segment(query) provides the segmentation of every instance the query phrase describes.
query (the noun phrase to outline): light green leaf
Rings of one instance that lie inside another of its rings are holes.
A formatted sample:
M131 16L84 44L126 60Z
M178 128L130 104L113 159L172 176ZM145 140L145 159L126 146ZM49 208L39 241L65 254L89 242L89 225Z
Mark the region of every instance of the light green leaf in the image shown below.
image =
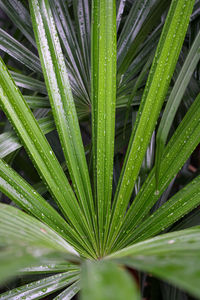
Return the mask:
M71 271L67 272L58 274L42 279L41 280L32 282L23 286L18 287L0 295L0 299L3 300L9 300L13 299L14 300L27 299L31 300L32 299L39 299L48 295L67 286L75 281L79 278L78 274L80 274L76 271Z
M83 270L81 275L82 283L82 295L81 299L84 300L103 300L101 299L108 300L123 300L127 299L132 300L138 300L140 299L139 295L138 290L134 281L125 270L114 264L108 261L105 262L101 261L97 262L87 261L83 266Z
M69 300L73 298L79 291L80 289L80 285L79 281L77 281L72 284L72 285L67 288L61 293L56 297L52 300L62 300L64 299Z
M200 254L199 250L200 244L200 227L195 227L187 230L184 230L162 235L145 241L124 249L111 255L110 258L118 258L118 263L123 263L130 267L136 268L145 272L149 272L155 276L173 284L197 297L200 297L200 288L199 284L200 268L200 262L199 264Z
M47 226L36 219L9 205L0 204L0 266L1 264L0 273L0 282L3 283L8 279L18 274L23 268L45 263L47 258L43 261L44 258L50 255L55 260L61 255L62 258L67 259L71 259L75 261L79 260L77 252L60 236L54 231Z
M31 266L38 263L38 258L33 255L24 246L19 248L16 244L15 247L5 247L3 248L1 244L0 251L0 265L1 263L0 272L0 284L3 284L8 280L12 278L18 274L20 269L27 266Z
M189 254L195 251L199 251L200 239L200 226L196 226L189 229L182 230L168 233L157 236L135 244L118 251L108 256L106 259L115 258L120 258L128 256L132 256L130 257L141 255L154 255L177 254L181 254L182 252L185 254Z
M55 259L56 258L52 259L49 258L45 260L43 257L42 262L42 264L38 265L38 263L31 267L29 267L21 268L19 273L25 275L41 274L56 273L71 271L80 271L80 267L78 265L72 264L63 259L64 258L60 259L58 257Z
M32 250L30 249L30 253L33 249L33 254L36 256L41 254L39 252L37 255L37 250L36 246L39 246L40 248L44 248L44 254L49 251L53 252L54 251L61 252L72 255L79 255L64 239L46 225L35 218L28 215L20 210L9 205L4 204L0 204L0 228L1 246L5 245L12 246L16 245L17 246L28 245L33 246Z

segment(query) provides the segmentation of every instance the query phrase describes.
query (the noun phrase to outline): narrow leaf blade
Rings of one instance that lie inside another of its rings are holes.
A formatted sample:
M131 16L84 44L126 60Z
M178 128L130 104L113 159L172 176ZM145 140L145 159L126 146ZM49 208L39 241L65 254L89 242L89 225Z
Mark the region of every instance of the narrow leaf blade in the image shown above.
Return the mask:
M104 225L108 226L110 211L112 188L113 165L114 147L115 112L116 92L116 14L115 1L111 0L107 1L103 1L93 0L92 17L92 70L92 127L93 145L93 167L95 196L97 200L98 222L99 226L100 250L102 256L103 248L103 237Z

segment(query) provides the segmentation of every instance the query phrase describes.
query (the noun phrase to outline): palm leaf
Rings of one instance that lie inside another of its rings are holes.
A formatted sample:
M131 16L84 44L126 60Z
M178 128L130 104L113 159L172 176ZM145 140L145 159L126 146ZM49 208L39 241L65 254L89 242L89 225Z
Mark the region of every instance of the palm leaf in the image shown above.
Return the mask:
M93 160L94 190L97 201L96 205L98 213L99 236L101 244L103 241L103 236L104 226L108 224L110 207L111 203L112 187L113 162L114 148L115 109L116 85L116 14L115 1L110 0L108 1L93 1L92 16L92 91L92 126L93 148ZM101 256L103 250L101 245Z
M80 131L75 107L71 91L66 69L59 41L49 5L47 1L39 1L35 0L30 2L30 6L34 29L42 66L54 118L59 135L62 147L68 167L75 190L81 207L84 212L89 227L88 234L90 235L94 245L95 245L94 231L92 219L92 214L94 214L94 207L90 182Z
M40 265L37 264L31 267L21 268L20 271L20 275L29 275L42 274L46 274L51 273L49 274L58 273L72 271L80 271L80 269L79 265L73 264L68 262L64 259L63 258L59 259L60 258L54 259L53 260L49 258L45 260L45 259L42 260L42 264Z
M132 233L131 239L125 239L126 241L125 245L135 242L139 241L144 240L153 236L154 236L167 228L178 220L186 214L195 208L200 204L199 193L200 195L200 178L199 176L196 178L184 188L182 189L164 204L154 213L137 227ZM118 243L117 248L122 248L125 244Z
M43 197L20 176L2 160L0 160L0 190L11 199L11 200L28 213L31 214L52 228L62 236L74 246L80 251L87 254L84 250L81 246L80 248L81 240L73 228L67 224L65 220L51 207ZM77 245L77 239L80 242Z
M112 213L112 220L110 228L110 234L108 240L109 245L115 239L119 229L122 224L122 220L132 193L133 188L137 177L147 148L160 111L168 89L170 82L181 48L185 35L189 21L189 17L192 11L194 1L181 1L173 0L162 33L156 52L155 56L144 91L137 120L136 120L129 144L115 197Z
M153 168L141 189L134 200L125 218L124 223L122 227L120 236L117 238L121 239L121 235L124 231L128 233L125 239L132 237L132 231L142 220L148 213L153 206L160 197L169 184L180 169L191 154L199 142L200 136L199 118L200 114L200 108L199 104L200 98L200 94L194 102L190 108L190 109L177 129L167 146L164 152L163 158L160 169L160 183L158 187L156 187L155 172L155 168Z
M196 38L193 44L176 81L172 91L169 98L158 129L156 140L157 141L156 146L156 159L155 163L156 169L156 179L158 184L159 177L159 173L160 165L164 149L165 144L169 133L170 128L177 110L188 84L200 58L200 32L196 37Z
M54 275L44 279L30 283L7 292L0 295L0 299L8 300L11 299L22 299L26 298L31 299L38 299L42 297L46 296L53 292L61 289L71 284L76 281L79 277L78 275L77 277L78 272L70 271L63 273Z
M75 282L67 288L64 291L54 298L54 300L60 300L65 299L69 300L71 299L79 292L80 288L80 283L81 282L77 281Z
M84 264L82 274L82 295L81 299L84 300L99 300L103 299L108 300L122 300L126 299L135 300L139 300L139 296L138 291L136 285L132 279L126 271L120 268L116 265L112 263L108 262L89 262L89 261ZM122 289L121 287L125 287Z
M200 271L200 267L199 260L200 256L199 252L200 240L200 227L195 227L187 230L184 230L162 235L145 241L124 249L111 255L110 258L118 258L118 263L122 263L134 268L139 269L145 272L149 272L155 276L174 284L195 296L200 297L199 277Z
M0 214L1 218L0 225L0 229L1 245L12 245L14 241L16 245L33 245L33 253L37 248L34 249L34 246L45 247L51 251L58 251L63 252L67 254L79 256L77 252L60 236L46 225L42 223L38 220L11 206L3 204L0 204Z
M0 103L9 118L13 124L31 158L35 164L44 181L47 185L54 198L57 202L64 214L78 233L84 235L87 230L88 232L88 226L86 221L80 208L70 185L50 146L44 136L39 126L32 113L28 107L20 92L15 85L8 72L2 60L0 62L0 79L1 84L0 95ZM62 183L62 189L58 188ZM83 241L88 244L88 240ZM93 249L89 246L91 250Z

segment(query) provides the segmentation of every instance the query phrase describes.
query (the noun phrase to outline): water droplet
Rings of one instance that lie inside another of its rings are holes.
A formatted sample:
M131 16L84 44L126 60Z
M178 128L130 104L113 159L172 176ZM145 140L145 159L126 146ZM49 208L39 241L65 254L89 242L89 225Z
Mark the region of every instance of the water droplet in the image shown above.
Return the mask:
M175 242L175 240L170 240L169 239L168 244L174 244Z

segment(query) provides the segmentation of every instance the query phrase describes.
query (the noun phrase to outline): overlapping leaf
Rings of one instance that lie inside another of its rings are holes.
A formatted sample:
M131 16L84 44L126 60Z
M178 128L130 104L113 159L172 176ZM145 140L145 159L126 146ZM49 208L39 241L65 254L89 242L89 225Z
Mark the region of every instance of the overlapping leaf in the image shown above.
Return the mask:
M187 291L196 297L200 297L199 277L200 271L200 267L199 260L200 256L199 252L200 240L200 227L195 227L193 228L162 235L145 241L124 249L110 256L110 258L118 258L118 262L125 264L130 267L136 268L146 272L149 272L155 276L168 281Z
M55 122L58 132L65 157L71 177L81 208L85 215L88 225L88 235L90 235L94 245L95 245L94 231L96 226L92 217L94 214L94 206L88 170L82 141L75 107L63 55L48 1L39 1L35 0L30 2L30 6L33 24L44 76L53 113Z
M167 92L170 82L181 48L185 35L189 21L189 18L193 8L194 1L187 2L186 0L180 1L173 0L171 5L161 36L147 82L145 88L138 115L131 137L126 155L117 190L115 196L112 214L112 219L110 227L110 233L108 239L108 243L111 244L116 237L119 229L122 224L122 220L132 193L134 184L137 177L147 148L161 108Z

